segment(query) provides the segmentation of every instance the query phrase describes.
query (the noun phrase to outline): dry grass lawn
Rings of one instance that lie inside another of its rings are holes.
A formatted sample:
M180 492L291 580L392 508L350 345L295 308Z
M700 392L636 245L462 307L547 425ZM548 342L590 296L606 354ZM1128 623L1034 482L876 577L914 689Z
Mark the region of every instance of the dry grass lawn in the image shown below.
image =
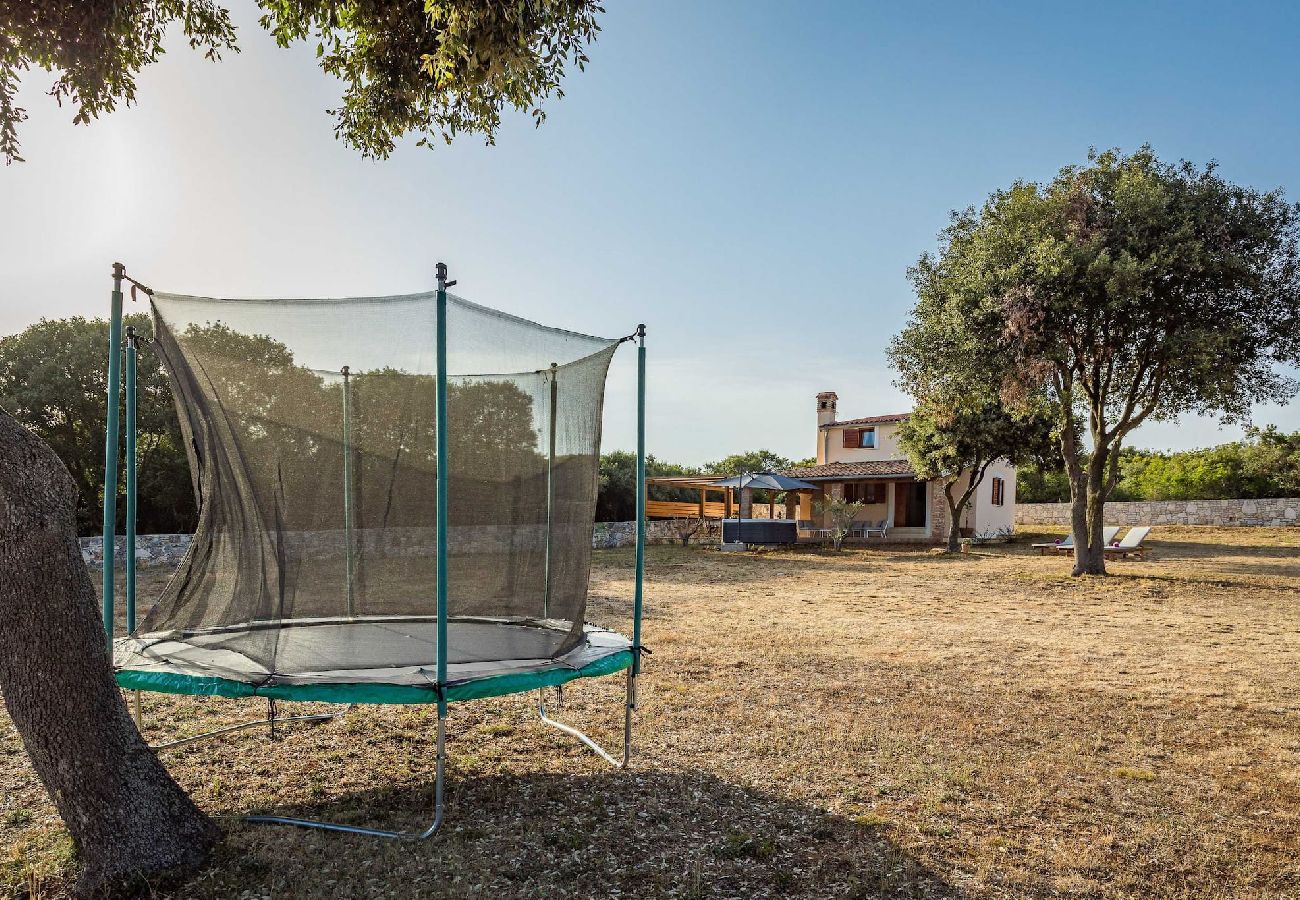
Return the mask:
M158 886L158 895L193 897L779 897L1300 897L1300 530L1159 528L1151 561L1112 563L1112 578L1071 579L1066 558L1038 558L1021 542L954 558L904 550L790 551L737 555L670 547L650 548L646 641L654 652L643 677L633 771L614 772L566 736L537 724L527 697L454 706L450 721L449 820L442 836L414 845L227 822L227 839L208 868L182 884ZM168 766L204 809L222 817L271 810L414 828L428 819L433 771L432 710L420 707L366 707L322 727L291 729L273 744L261 730L168 753ZM0 718L0 890L57 897L73 871L73 853L7 719ZM259 702L144 695L150 738L181 736L262 712ZM617 743L621 678L571 684L563 716L612 744ZM626 627L632 555L597 553L589 617Z

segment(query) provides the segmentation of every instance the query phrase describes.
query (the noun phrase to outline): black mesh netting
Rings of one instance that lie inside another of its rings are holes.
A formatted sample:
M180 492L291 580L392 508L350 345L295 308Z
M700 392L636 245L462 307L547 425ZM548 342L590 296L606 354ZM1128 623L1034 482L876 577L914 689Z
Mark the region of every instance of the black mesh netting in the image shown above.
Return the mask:
M436 300L433 292L409 296L336 300L222 300L158 294L153 299L158 351L173 380L200 504L200 521L190 554L135 635L202 648L202 665L226 677L374 672L432 665L434 659L437 459L435 440ZM448 561L449 665L559 657L581 643L589 571L604 383L616 341L547 328L452 297L448 301Z

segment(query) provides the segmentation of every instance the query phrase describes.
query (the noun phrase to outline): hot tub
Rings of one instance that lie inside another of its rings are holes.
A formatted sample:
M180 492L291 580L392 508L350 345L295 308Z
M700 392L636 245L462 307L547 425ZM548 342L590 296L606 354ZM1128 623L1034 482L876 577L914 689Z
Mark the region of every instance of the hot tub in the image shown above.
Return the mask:
M797 524L796 520L776 519L757 519L753 518L741 519L730 518L723 520L722 539L723 543L735 543L768 545L793 544L797 542Z

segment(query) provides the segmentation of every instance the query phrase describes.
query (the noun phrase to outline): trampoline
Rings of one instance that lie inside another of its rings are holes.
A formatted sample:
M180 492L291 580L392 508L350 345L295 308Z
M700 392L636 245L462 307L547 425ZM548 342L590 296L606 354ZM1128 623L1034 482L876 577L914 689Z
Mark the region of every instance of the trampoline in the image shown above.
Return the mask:
M437 707L434 821L424 832L404 832L270 815L248 819L389 837L430 837L442 825L447 704L536 690L541 721L578 738L612 764L627 766L642 653L645 328L613 340L547 327L449 295L446 266L439 263L436 290L412 295L334 299L220 299L154 292L115 265L110 324L109 407L125 392L126 636L114 637L114 550L120 422L111 414L107 425L103 612L118 684L128 690L268 700L264 718L160 745L159 749L256 725L333 719L340 711L278 718L277 699L343 704L428 703ZM123 283L147 295L155 328L151 345L171 381L199 508L198 526L187 553L157 601L138 624L135 597L136 375L141 338L128 328L122 355ZM636 566L630 638L585 621L605 381L614 352L625 341L638 342L638 428ZM583 733L547 716L543 691L576 679L622 673L626 679L622 756L612 755Z

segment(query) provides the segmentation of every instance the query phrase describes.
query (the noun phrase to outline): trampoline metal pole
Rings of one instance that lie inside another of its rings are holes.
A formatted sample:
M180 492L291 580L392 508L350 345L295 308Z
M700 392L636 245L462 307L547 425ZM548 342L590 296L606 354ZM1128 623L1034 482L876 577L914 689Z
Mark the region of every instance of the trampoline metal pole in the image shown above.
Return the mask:
M109 328L109 343L104 491L103 500L103 593L102 603L103 621L111 653L114 628L114 541L116 522L117 479L119 460L119 419L122 311L123 302L122 285L125 275L125 267L120 263L114 263Z
M137 510L137 335L134 327L127 327L125 386L126 401L125 424L125 487L126 495L125 528L125 604L127 634L135 632L136 610L136 544Z
M436 267L437 282L436 305L436 405L435 418L437 468L436 527L436 559L437 569L436 592L437 616L436 676L438 688L438 714L440 721L446 716L447 624L448 574L447 570L448 486L447 357L447 266L440 261Z
M343 366L341 372L343 379L342 390L343 414L342 453L343 500L347 614L350 618L355 616L354 521L352 455L350 376L350 366Z
M645 414L646 400L646 353L645 346L646 328L644 324L639 324L636 333L638 340L637 460L636 469L636 519L635 576L633 639L633 675L640 673L641 653L641 626L643 603L646 535L646 515L645 504L646 482Z
M550 368L549 409L549 435L547 477L547 504L544 573L543 618L549 618L552 592L552 566L555 489L553 471L556 453L556 421L558 390L557 376L558 372L557 364L552 363Z

